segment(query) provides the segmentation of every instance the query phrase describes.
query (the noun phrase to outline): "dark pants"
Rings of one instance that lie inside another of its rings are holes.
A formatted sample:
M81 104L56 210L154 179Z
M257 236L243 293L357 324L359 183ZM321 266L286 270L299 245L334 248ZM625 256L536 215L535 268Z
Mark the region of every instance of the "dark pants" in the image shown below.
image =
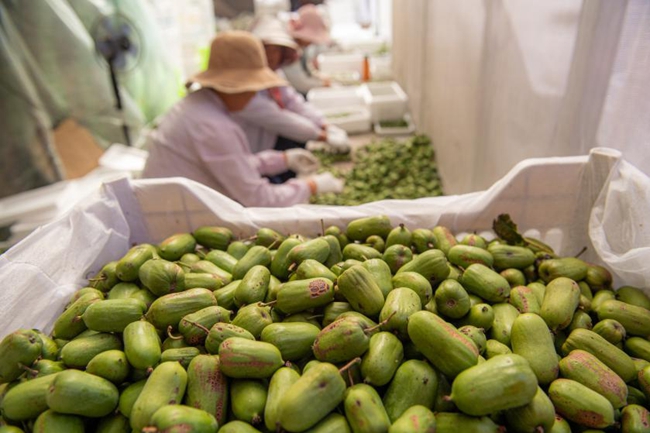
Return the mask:
M305 148L306 143L302 143L283 137L279 136L274 147L275 150L282 151L293 148ZM270 183L279 184L283 183L292 178L296 178L296 173L290 170L273 176L269 176Z

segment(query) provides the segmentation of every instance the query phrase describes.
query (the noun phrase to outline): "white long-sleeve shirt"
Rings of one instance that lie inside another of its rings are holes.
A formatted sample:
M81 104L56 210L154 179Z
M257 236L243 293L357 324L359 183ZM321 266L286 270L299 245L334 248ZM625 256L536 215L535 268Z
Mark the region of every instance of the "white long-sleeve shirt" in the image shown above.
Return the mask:
M325 85L324 81L320 78L312 75L308 75L300 61L297 61L281 68L288 82L298 91L303 94L305 94L310 90L314 88L321 87Z
M181 100L165 115L157 129L152 134L152 141L147 162L142 174L146 178L181 176L200 182L247 206L283 207L307 202L310 196L310 189L307 181L294 179L280 185L273 185L261 175L273 175L288 170L283 153L271 150L253 154L242 129L232 118L230 113L216 93L209 89L200 89Z
M279 106L267 90L258 92L251 102L242 110L233 114L233 118L238 122L246 134L252 152L256 153L266 150L273 149L278 137L281 136L299 142L305 142L318 139L324 123L324 117L315 108L305 101L304 97L289 86L277 88L283 108Z

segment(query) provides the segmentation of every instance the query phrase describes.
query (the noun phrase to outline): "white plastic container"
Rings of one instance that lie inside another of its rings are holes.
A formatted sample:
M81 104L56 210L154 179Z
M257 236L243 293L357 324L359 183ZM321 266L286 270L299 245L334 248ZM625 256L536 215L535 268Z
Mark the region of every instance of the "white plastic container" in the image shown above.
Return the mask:
M377 135L386 136L394 136L409 135L415 132L415 126L411 118L410 114L407 113L403 118L407 125L403 127L396 127L382 126L380 122L374 122L374 131Z
M376 82L366 83L361 86L361 90L364 100L370 111L372 121L376 122L388 120L397 120L403 118L408 110L408 97L396 81L390 81L388 82Z
M322 111L326 119L327 123L338 126L344 130L349 134L365 133L371 131L372 127L369 110L364 106L342 106L339 108L331 108L323 110Z
M343 86L339 87L322 87L311 89L307 94L307 101L317 108L322 109L356 106L363 106L365 103L362 95L360 86Z

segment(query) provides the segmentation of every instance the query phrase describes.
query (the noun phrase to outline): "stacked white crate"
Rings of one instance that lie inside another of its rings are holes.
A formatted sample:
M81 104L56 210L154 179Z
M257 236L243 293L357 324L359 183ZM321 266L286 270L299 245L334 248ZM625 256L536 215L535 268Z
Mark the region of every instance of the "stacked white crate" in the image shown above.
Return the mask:
M307 95L308 101L323 112L329 123L334 124L344 129L350 134L368 132L372 129L372 123L377 124L382 121L406 119L409 124L407 128L402 128L397 132L413 133L414 127L408 115L408 97L396 81L371 82L356 86L327 87L312 89ZM347 114L346 116L336 117L336 113Z
M370 111L372 121L377 122L403 119L408 110L408 97L396 81L388 82L375 82L365 83L361 86L361 90L364 100Z
M329 124L338 126L350 134L363 133L371 131L371 122L370 113L363 99L360 86L342 86L340 87L326 87L311 89L307 95L307 100L322 112Z

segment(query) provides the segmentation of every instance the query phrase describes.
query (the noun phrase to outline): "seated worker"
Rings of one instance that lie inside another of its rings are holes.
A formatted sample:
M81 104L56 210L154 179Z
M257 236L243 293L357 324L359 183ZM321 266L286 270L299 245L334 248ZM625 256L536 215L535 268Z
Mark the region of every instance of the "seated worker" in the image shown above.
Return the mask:
M281 86L260 91L246 107L232 116L239 122L246 134L253 153L271 149L284 150L296 147L304 148L307 141L314 140L326 141L338 151L348 151L347 133L336 126L326 126L322 114L318 111L290 86ZM262 40L270 69L277 71L284 64L295 61L299 47L286 31L282 22L276 18L269 16L263 16L256 22L252 33ZM282 182L293 176L287 173L278 178L272 176L272 181Z
M273 185L261 175L271 175L291 169L300 173L312 172L318 165L318 160L309 152L303 149L291 149L284 152L269 150L252 154L244 132L233 119L231 113L242 110L260 90L287 84L268 67L261 42L248 32L234 31L221 33L213 40L207 70L191 78L190 83L198 83L201 88L188 94L165 114L157 128L151 134L149 154L142 176L148 178L181 176L197 181L214 189L246 206L282 207L307 202L311 194L342 191L343 183L328 172L301 179L293 179L281 185Z
M331 85L329 79L319 77L311 67L310 63L315 59L318 51L317 46L322 46L331 43L328 28L317 6L311 4L307 4L297 9L299 10L295 13L296 17L289 20L288 25L288 32L302 49L302 54L299 61L295 62L283 67L283 71L288 82L299 92L304 95L313 88L327 86Z

